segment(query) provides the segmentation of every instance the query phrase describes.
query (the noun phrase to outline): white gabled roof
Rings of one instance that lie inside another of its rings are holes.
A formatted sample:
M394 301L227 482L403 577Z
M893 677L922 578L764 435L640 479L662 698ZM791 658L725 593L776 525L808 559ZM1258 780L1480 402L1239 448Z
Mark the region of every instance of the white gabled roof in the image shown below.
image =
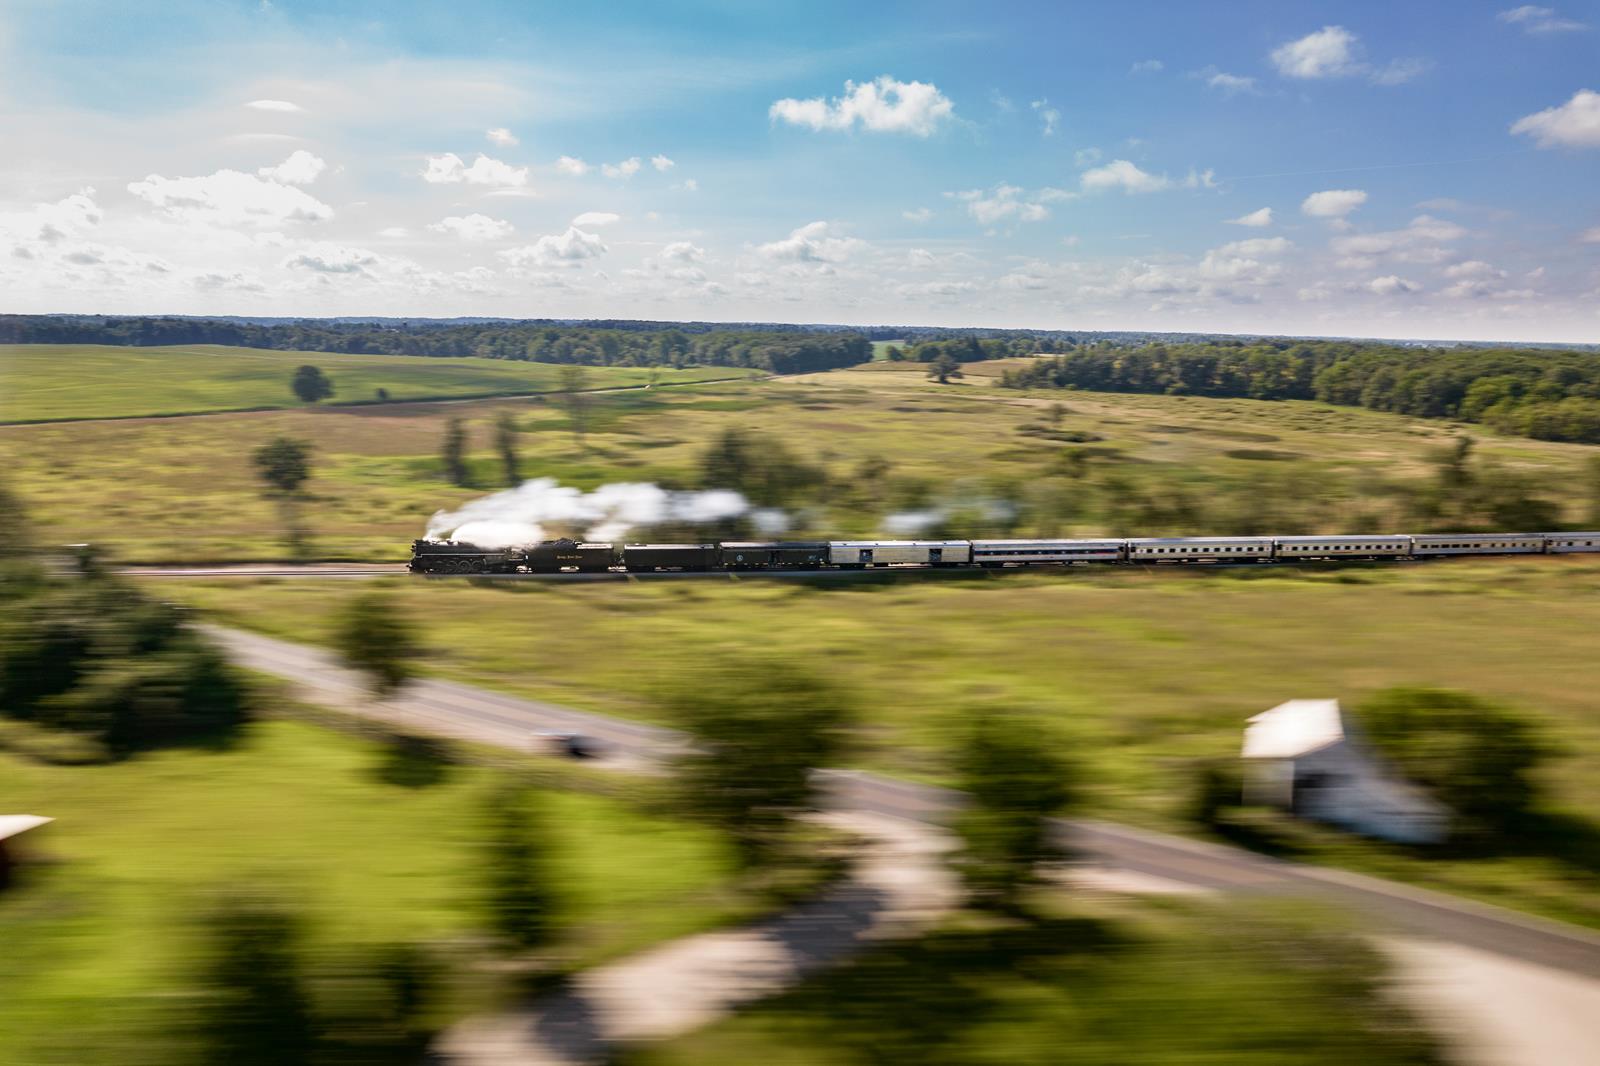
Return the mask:
M15 815L0 815L0 841L4 840L53 821L52 818L40 816L21 814Z
M1294 699L1249 718L1241 755L1246 758L1293 758L1325 748L1344 739L1345 733L1339 702L1335 699Z

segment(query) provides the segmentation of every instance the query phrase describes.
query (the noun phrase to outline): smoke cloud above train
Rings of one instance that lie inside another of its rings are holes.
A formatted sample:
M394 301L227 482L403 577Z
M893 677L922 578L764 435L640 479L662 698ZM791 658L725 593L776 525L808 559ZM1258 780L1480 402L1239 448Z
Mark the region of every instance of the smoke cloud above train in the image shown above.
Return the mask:
M623 541L635 529L664 525L708 526L744 517L763 533L779 533L788 527L787 517L781 511L753 507L741 493L730 490L674 491L647 482L606 484L588 493L545 476L523 482L520 486L477 499L456 510L435 512L427 527L426 540L459 540L493 549L528 545L562 536L573 536L596 541Z

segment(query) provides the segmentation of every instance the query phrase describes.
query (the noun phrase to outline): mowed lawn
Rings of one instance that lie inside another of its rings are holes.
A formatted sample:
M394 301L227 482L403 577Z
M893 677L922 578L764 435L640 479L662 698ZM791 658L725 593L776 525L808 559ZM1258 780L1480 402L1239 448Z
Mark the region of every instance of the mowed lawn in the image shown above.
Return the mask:
M204 947L193 921L224 893L261 893L298 912L310 952L327 954L398 942L429 944L447 959L480 936L480 814L497 782L491 770L451 765L437 784L405 788L379 779L382 750L373 742L281 719L258 724L234 751L164 751L106 767L44 766L0 751L0 811L44 814L57 820L25 841L47 863L0 897L0 1059L7 1063L160 1062L138 1055L139 1033L169 1025L174 994L193 991ZM748 905L729 889L731 863L719 840L707 831L598 795L542 791L537 798L565 928L558 956L570 963L591 962L748 914Z
M1186 832L1197 760L1235 756L1245 719L1288 698L1333 697L1352 703L1388 686L1436 684L1513 704L1534 717L1561 752L1540 774L1550 805L1592 827L1560 841L1554 854L1509 854L1433 863L1406 851L1325 834L1310 842L1319 857L1600 926L1600 889L1592 828L1600 819L1600 666L1600 558L1558 557L1526 560L1477 560L1326 570L1132 571L958 576L918 575L894 582L649 581L576 585L389 580L398 608L418 624L433 672L449 677L623 717L662 720L656 697L664 686L695 678L726 656L756 653L796 662L836 680L854 694L860 712L853 763L913 779L949 781L949 756L972 714L992 706L1036 713L1040 741L1078 763L1088 812ZM334 612L356 589L332 581L161 583L161 593L204 608L219 620L314 644L329 642Z
M213 345L138 347L91 345L0 345L0 423L178 414L298 406L289 382L296 368L309 363L322 369L336 388L330 403L373 402L382 387L392 401L546 392L560 388L560 368L549 364L473 358L436 358L267 350ZM640 368L588 368L591 389L738 376L748 373L731 367L656 371Z

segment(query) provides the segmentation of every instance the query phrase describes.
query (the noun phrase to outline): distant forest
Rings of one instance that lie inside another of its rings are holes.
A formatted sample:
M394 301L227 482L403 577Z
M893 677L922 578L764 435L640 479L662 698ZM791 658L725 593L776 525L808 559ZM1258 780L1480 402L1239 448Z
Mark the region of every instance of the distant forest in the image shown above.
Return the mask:
M1600 443L1600 354L1566 350L1404 348L1380 343L1316 342L1159 344L1129 349L1081 349L1005 371L1000 384L1013 388L1058 388L1097 391L1269 399L1304 399L1418 416L1478 422L1505 433L1556 441Z
M139 345L215 344L280 350L443 357L475 357L598 366L665 366L708 365L757 368L776 374L806 373L855 365L872 359L871 341L861 333L841 330L803 330L795 328L703 328L657 323L608 323L573 325L519 322L378 323L317 320L276 323L172 317L96 318L86 317L16 316L0 319L0 343Z

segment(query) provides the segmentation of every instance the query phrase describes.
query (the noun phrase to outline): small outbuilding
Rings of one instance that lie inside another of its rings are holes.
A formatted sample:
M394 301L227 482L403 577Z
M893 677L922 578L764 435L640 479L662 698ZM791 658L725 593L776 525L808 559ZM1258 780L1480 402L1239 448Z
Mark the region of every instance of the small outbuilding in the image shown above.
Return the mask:
M1448 834L1449 810L1391 773L1361 740L1336 699L1293 699L1248 719L1241 753L1246 765L1245 801L1279 808L1308 819L1324 822L1367 836L1408 844L1438 843Z
M4 889L10 884L16 860L14 839L24 833L51 822L52 818L23 814L0 815L0 889Z

